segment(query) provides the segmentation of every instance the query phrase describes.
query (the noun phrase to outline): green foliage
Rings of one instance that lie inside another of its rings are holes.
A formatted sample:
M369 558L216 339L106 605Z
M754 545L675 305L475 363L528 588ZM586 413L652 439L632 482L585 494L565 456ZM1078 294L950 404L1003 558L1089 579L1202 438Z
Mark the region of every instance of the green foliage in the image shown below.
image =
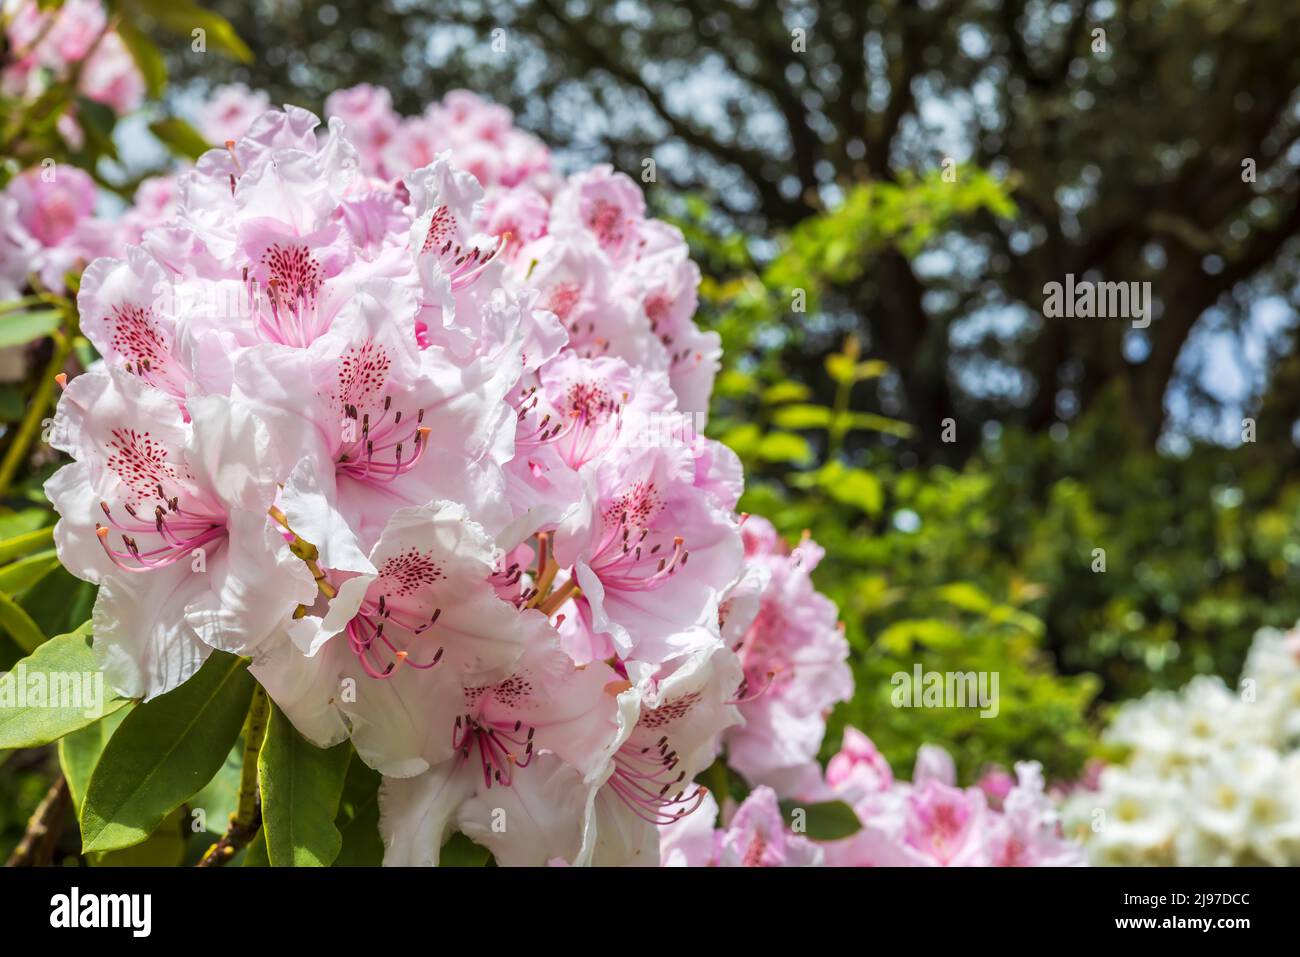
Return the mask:
M1196 444L1182 457L1134 449L1121 393L1113 392L1098 408L1058 439L1009 431L986 445L983 460L992 480L987 506L998 518L990 532L991 541L1042 586L1033 607L1048 624L1048 643L1063 670L1099 674L1108 699L1121 700L1157 687L1178 687L1196 673L1218 673L1233 681L1255 630L1264 626L1289 628L1300 616L1300 485L1294 471L1263 448L1226 449ZM1106 573L1093 572L1093 549L1105 549Z
M118 695L105 685L101 687L102 701L93 701L94 692L84 679L91 674L102 680L100 668L91 647L90 626L88 622L75 632L54 638L39 645L34 652L0 680L0 749L28 748L47 744L88 725L125 706L128 700ZM76 705L50 706L53 701L74 701Z
M704 260L729 264L732 273L705 285L707 314L728 342L710 432L732 447L746 465L747 489L740 508L768 517L791 542L808 533L828 552L813 580L839 606L851 648L857 694L833 714L824 751L836 750L843 725L850 722L870 734L894 767L905 774L921 743L940 743L953 751L967 780L986 763L1038 759L1055 776L1075 775L1090 751L1089 711L1100 684L1089 675L1061 676L1049 651L1041 587L1028 567L1009 557L996 537L1003 520L997 480L977 461L964 470L903 467L894 443L911 431L880 406L881 388L892 372L881 360L865 357L859 340L850 334L824 361L824 378L795 382L784 369L786 354L801 355L829 319L821 310L823 291L872 269L881 254L893 248L914 256L955 219L979 211L1002 217L1014 212L1002 185L978 171L963 168L954 184L935 175L857 187L837 210L803 221L761 268L736 255L735 247L689 221L686 225ZM996 673L1000 713L981 719L979 709L896 708L891 701L893 675L912 672L917 663L926 671ZM1029 523L1024 509L1016 509L1017 522Z
M96 722L66 735L58 741L58 756L61 769L68 783L73 808L79 817L89 781L109 740L129 712L124 709L120 709Z
M851 836L861 830L861 824L855 811L847 804L841 801L831 801L805 805L797 801L784 801L779 804L783 815L796 831L813 840L824 841L840 840Z
M784 379L781 357L805 358L835 324L833 316L819 313L827 294L837 287L856 282L878 268L880 254L898 249L915 256L960 220L979 214L1008 218L1015 212L1008 185L975 168L961 167L956 182L945 182L939 170L922 176L901 175L896 182L870 182L854 185L837 207L802 221L782 240L779 253L761 259L753 254L742 236L716 234L709 206L700 197L686 196L665 211L684 232L698 258L706 265L700 293L711 325L722 335L728 370L720 384L722 400L750 393L755 377L769 387L778 387ZM887 366L878 360L869 360L862 369L831 369L832 382L842 382L846 375L862 382L880 376Z
M108 742L88 784L80 817L84 852L109 851L132 846L146 839L170 813L198 792L217 773L238 736L255 687L244 660L215 651L193 677L175 689L133 709Z
M258 760L258 770L262 807L262 824L269 862L273 866L330 866L341 850L342 838L335 821L352 752L351 744L345 742L327 750L318 748L303 738L279 709L273 707L270 721Z
M365 765L360 759L353 759L348 766L335 824L341 836L341 848L333 863L335 867L380 866L383 858L383 846L379 831L378 791L381 779L379 773Z

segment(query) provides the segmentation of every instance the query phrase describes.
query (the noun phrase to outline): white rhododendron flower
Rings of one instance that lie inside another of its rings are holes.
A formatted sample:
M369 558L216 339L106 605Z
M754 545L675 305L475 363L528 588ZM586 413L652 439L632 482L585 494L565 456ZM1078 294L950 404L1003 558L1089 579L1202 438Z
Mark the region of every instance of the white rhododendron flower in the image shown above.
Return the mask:
M1154 692L1121 708L1104 737L1128 753L1122 764L1106 767L1095 787L1075 790L1067 805L1067 818L1086 837L1089 859L1098 865L1295 866L1300 863L1300 752L1297 748L1297 705L1300 701L1300 633L1263 629L1255 635L1236 693L1216 677L1197 677L1179 692Z

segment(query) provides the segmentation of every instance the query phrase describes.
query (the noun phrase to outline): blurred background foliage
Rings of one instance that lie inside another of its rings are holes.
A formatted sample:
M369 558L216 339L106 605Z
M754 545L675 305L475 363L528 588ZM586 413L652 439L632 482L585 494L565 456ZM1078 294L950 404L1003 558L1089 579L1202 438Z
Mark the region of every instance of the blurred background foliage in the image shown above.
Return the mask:
M238 80L317 111L332 90L364 82L385 86L408 115L461 86L506 104L573 169L605 160L639 179L645 157L656 161L651 208L684 229L704 274L699 322L722 333L726 355L708 431L742 455L749 483L742 508L769 516L792 542L807 530L828 552L814 579L841 606L859 691L833 714L828 751L847 721L867 730L903 774L925 741L950 747L966 780L988 762L1041 759L1051 778L1073 777L1092 750L1097 725L1113 703L1208 672L1236 676L1253 631L1300 618L1300 356L1293 337L1300 298L1300 74L1293 0L685 0L679 3L583 0L379 0L364 4L299 0L214 0L204 4L235 26L226 56L194 56L160 0L121 5L155 41L144 52L165 100L150 116L154 134L178 154L198 149L179 116L217 84ZM0 586L47 635L76 626L90 597L49 560L48 540L3 557ZM1066 277L1153 282L1155 321L1140 331L1124 321L1043 319L1043 286ZM1002 697L997 721L968 710L892 708L890 676L919 662L926 670L998 672ZM21 752L0 757L1 855L42 793ZM48 464L39 453L7 491L0 543L49 524L36 489ZM57 339L34 346L29 378L0 392L0 456L11 446ZM92 139L102 177L124 194L145 173ZM21 641L0 635L0 669L21 656Z

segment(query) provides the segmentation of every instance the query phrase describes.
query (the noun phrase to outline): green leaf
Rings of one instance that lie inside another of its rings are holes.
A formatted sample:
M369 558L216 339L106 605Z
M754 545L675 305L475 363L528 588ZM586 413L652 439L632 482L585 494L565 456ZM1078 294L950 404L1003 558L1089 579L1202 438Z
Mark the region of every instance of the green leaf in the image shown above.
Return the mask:
M63 315L57 310L42 310L22 313L6 313L0 323L0 349L24 345L35 340L49 336L59 329Z
M804 402L811 396L811 391L805 384L791 380L785 380L766 389L762 396L764 403L772 405L790 402Z
M243 852L243 859L240 866L247 867L270 867L264 829L260 829Z
M53 526L50 522L51 515L47 507L31 507L16 511L5 511L0 514L0 543L7 544L9 540L32 532L43 531L47 541L51 540ZM13 555L0 556L0 561L8 561Z
M791 404L776 410L773 416L773 423L781 429L802 429L825 428L830 425L832 418L832 410L824 406L809 404Z
M893 622L881 632L877 640L882 648L896 654L905 654L911 652L915 644L919 643L931 649L951 648L960 643L965 636L964 630L944 621L933 619L907 619Z
M860 363L855 367L854 376L857 381L862 381L877 378L887 372L889 368L888 364L882 360L867 360Z
M349 765L339 809L335 823L340 832L342 843L341 849L333 863L335 867L378 866L382 864L384 849L379 829L378 791L382 776L359 760L352 760Z
M111 108L104 104L80 95L77 99L76 114L77 120L85 136L87 145L93 148L93 153L110 157L113 161L119 159L113 137L117 116Z
M0 682L0 749L40 746L93 723L124 706L129 700L118 695L103 682L103 675L91 646L90 622L86 622L78 631L56 637L40 645L33 654L21 660ZM68 707L50 707L32 700L33 694L42 689L41 702L62 699L73 703Z
M839 840L850 836L861 829L861 823L853 809L843 801L833 801L802 805L797 799L779 802L782 812L796 832L811 839L821 841Z
M274 708L258 761L259 784L261 791L263 828L269 860L272 866L329 866L340 852L343 840L335 823L351 753L351 746L346 742L329 749L318 748L301 736L280 709Z
M194 833L207 834L203 850L212 842L212 835L220 836L230 817L237 809L243 757L242 736L229 751L221 767L208 783L186 803L191 809L203 811L205 829ZM192 833L194 820L190 822Z
M855 361L851 356L841 353L837 353L826 356L825 367L832 380L840 384L850 384L855 381Z
M812 456L811 448L803 437L793 433L781 432L774 432L763 436L756 451L759 458L771 462L786 462L797 463L809 461Z
M0 386L0 422L16 423L21 421L26 411L27 401L23 392L17 385L11 384Z
M117 31L130 53L145 80L149 97L155 99L162 95L167 81L167 67L161 52L153 42L127 19L123 18L117 21Z
M129 707L118 709L98 721L62 737L58 744L58 754L61 768L68 783L74 811L79 814L84 800L86 788L102 753L112 735L129 712Z
M819 483L832 498L839 503L857 508L873 517L879 514L884 504L884 491L882 482L873 474L861 469L848 469L834 462L835 468L828 467L823 470Z
M761 431L755 423L746 423L729 430L722 437L722 441L743 459L755 453L761 441L762 435Z
M185 849L184 828L187 819L181 808L171 813L148 839L130 847L110 852L89 855L88 860L94 867L175 867L182 864Z
M152 122L149 127L152 133L176 155L182 158L195 160L212 147L205 138L188 123L180 118L170 117Z
M987 613L993 606L992 600L977 586L968 582L954 582L942 586L936 589L936 597L963 610L979 614Z
M242 734L228 754L222 766L208 783L183 806L189 811L183 830L186 848L181 866L194 866L222 833L237 809L244 753Z
M851 428L873 431L894 435L904 438L910 437L912 433L912 427L907 423L872 413L854 412L846 414Z
M229 22L218 14L203 9L190 0L140 0L140 6L162 26L168 30L187 39L192 39L194 29L201 29L205 32L207 44L214 50L245 63L253 62L253 54Z
M144 841L170 813L201 790L220 768L240 732L255 687L244 660L222 652L213 652L200 670L184 684L134 709L110 740L91 779L81 814L83 852L115 850Z
M0 591L0 625L25 652L32 653L45 642L45 635L27 613L9 596Z
M0 592L13 596L18 594L31 587L59 566L57 551L52 548L24 558L0 569Z
M49 544L53 537L53 525L21 533L0 542L0 564L7 563L18 557L28 554Z
M24 592L17 601L45 635L56 635L73 631L92 616L98 586L76 578L60 565L56 565Z

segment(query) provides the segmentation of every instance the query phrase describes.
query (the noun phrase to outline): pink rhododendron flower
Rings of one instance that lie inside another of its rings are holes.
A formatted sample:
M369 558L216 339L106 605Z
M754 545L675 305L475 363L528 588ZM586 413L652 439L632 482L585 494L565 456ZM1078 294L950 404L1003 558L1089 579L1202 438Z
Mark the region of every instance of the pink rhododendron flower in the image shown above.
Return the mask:
M197 128L210 144L219 146L231 140L237 140L246 133L251 123L270 107L270 100L265 92L250 90L245 84L235 83L216 87L197 113Z
M664 866L777 867L821 866L825 852L816 843L790 831L781 813L775 792L763 785L753 791L735 811L725 829L713 830L718 808L712 800L696 814L664 828L661 834L661 853Z
M1016 779L1000 767L992 767L984 771L976 784L984 791L991 807L1001 809L1005 799L1016 783Z
M932 745L922 745L918 750L913 773L913 783L918 785L929 780L934 780L951 787L956 784L956 767L952 756L943 748Z
M834 604L814 589L810 577L824 552L808 539L792 549L786 547L766 520L751 516L744 524L745 562L762 573L764 580L757 607L751 610L749 625L732 642L745 670L745 724L727 735L729 762L752 784L769 784L785 795L797 792L801 778L806 783L824 735L826 715L834 704L852 696L852 677L847 665L848 644L839 628Z
M856 835L826 844L826 863L838 866L1072 866L1084 863L1082 845L1063 836L1059 812L1044 791L1040 767L1033 762L1017 764L1017 778L998 808L990 805L982 787L957 787L952 759L942 748L924 746L919 751L912 783L895 781L871 741L855 729L846 728L843 749L829 761L825 783L805 796L817 800L841 799L854 808L863 827Z
M138 185L132 206L124 213L120 221L120 226L123 236L128 243L139 245L147 230L163 225L175 215L179 199L178 178L174 174L146 178Z
M9 237L11 242L27 250L27 271L36 274L45 286L56 291L63 289L65 273L79 269L97 256L110 252L115 244L115 226L94 216L97 194L94 182L88 174L72 166L52 164L30 169L14 177L5 188L3 195L8 201L0 205L0 232Z
M284 553L264 517L275 497L276 451L263 425L243 407L217 395L190 399L188 421L171 397L122 369L104 369L81 374L69 384L59 404L52 434L54 445L75 458L46 483L45 492L61 516L55 535L61 562L74 574L100 585L94 612L95 649L113 686L128 696L150 698L184 681L205 659L209 646L246 655L283 625L299 602L311 600L316 586L302 565Z
M123 115L139 107L145 96L145 81L124 41L117 33L108 33L102 38L84 64L79 77L79 86L86 97L110 107L115 114Z
M889 790L895 784L891 768L870 739L855 728L845 727L841 750L831 758L826 767L825 782L832 791L853 803L869 795Z

